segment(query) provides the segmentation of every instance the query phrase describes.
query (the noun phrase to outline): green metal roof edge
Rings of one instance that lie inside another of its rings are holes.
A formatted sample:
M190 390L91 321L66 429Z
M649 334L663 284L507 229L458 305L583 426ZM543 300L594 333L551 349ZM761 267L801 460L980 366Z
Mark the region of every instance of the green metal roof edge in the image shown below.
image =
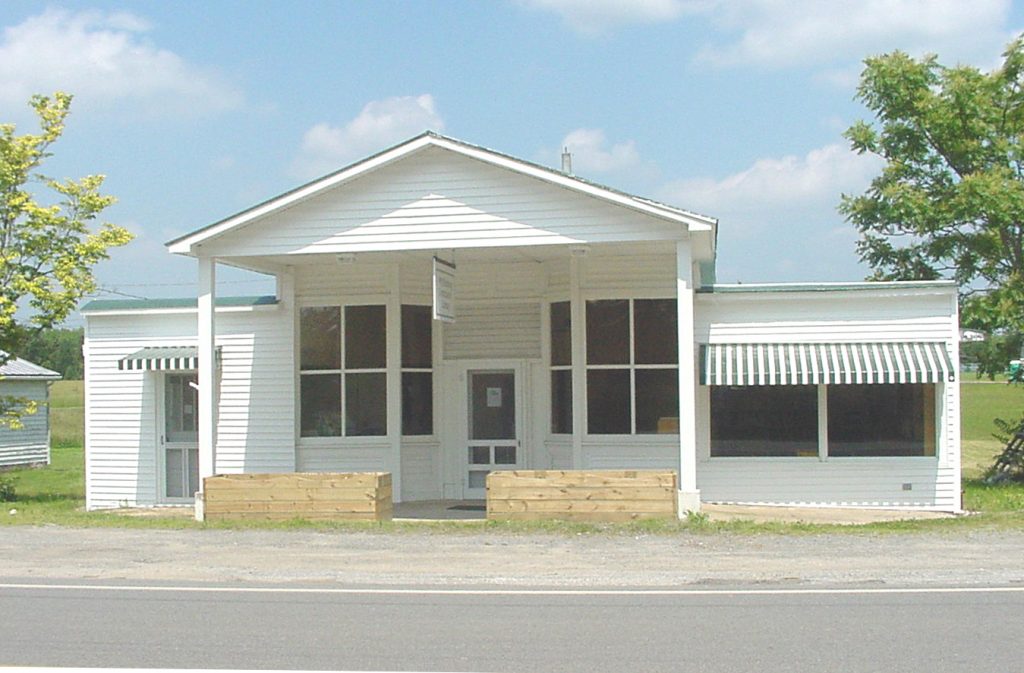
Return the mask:
M724 285L720 284L708 285L696 289L696 293L709 294L772 293L795 292L841 292L882 290L956 288L955 280L936 280L934 281L877 281L822 283L767 283L733 284Z
M196 308L199 304L196 297L190 298L137 299L120 299L116 300L104 299L90 301L79 309L81 313L134 310ZM256 296L216 297L216 307L236 307L274 305L278 303L277 298L271 295Z

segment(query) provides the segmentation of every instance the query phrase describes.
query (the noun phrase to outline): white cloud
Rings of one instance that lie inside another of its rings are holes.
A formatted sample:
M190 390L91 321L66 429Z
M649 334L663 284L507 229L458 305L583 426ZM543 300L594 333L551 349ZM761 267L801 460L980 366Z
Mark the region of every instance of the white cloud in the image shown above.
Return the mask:
M71 12L49 9L16 25L5 27L0 38L0 105L21 109L32 94L64 90L75 95L78 102L88 107L123 108L126 104L140 107L149 112L187 114L228 109L242 104L242 93L217 76L187 62L174 52L157 47L143 37L150 27L145 19L126 12L107 14L95 11Z
M637 167L640 163L640 156L636 148L634 141L630 140L609 146L603 130L581 128L572 131L563 138L561 148L567 148L572 155L573 171L582 175L589 173L608 173Z
M802 157L792 156L759 159L747 169L721 179L705 178L686 179L672 183L662 190L673 202L690 209L714 212L725 210L739 214L752 215L775 211L790 211L828 202L834 207L838 201L840 193L861 191L880 167L880 160L872 156L855 154L842 144L831 144L811 151Z
M918 55L928 52L938 53L947 64L959 61L989 63L995 50L1001 52L1011 33L1006 27L1010 9L1010 0L836 0L829 2L813 0L718 0L704 4L700 9L718 28L738 35L734 42L707 46L698 54L698 60L721 66L754 66L774 68L806 64L823 65L899 49ZM842 71L835 71L831 77L842 77Z
M534 9L555 12L573 29L585 35L594 36L603 34L614 28L624 24L665 22L675 20L682 15L688 3L678 0L519 0L519 4Z
M660 199L684 208L718 217L720 222L719 279L724 282L841 279L857 279L866 276L866 269L858 264L855 254L856 232L836 210L842 193L861 194L881 168L881 160L873 156L855 154L843 145L830 144L799 156L760 159L744 170L722 178L692 178L671 183L658 192ZM750 276L755 268L758 276Z
M403 96L368 102L356 117L344 125L339 127L324 123L315 124L304 134L299 155L293 164L293 173L302 178L314 177L338 169L355 160L378 151L388 146L407 139L427 130L443 131L444 121L436 110L433 96L426 94L417 96Z

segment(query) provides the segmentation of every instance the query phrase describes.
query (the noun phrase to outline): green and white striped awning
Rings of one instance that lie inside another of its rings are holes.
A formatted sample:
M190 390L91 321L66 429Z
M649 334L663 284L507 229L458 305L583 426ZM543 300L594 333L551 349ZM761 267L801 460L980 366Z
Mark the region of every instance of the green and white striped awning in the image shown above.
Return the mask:
M955 371L944 342L873 342L869 343L754 343L702 344L700 350L700 382L705 385L751 386L764 385L936 383L955 380Z
M145 347L118 361L118 370L147 371L178 371L197 370L199 361L197 347ZM220 366L220 346L216 349L215 366Z

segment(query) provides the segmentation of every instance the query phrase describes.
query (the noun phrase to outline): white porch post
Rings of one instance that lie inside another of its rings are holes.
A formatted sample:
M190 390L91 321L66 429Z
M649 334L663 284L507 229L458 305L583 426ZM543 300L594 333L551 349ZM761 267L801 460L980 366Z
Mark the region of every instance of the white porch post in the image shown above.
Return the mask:
M401 455L402 440L401 413L401 319L400 266L396 262L390 270L388 280L389 296L386 306L386 421L389 450L388 465L392 476L393 502L401 502L402 484Z
M683 240L676 243L677 309L679 368L679 484L678 502L680 516L700 510L700 496L696 481L696 422L695 401L696 385L694 329L694 306L692 268L689 240Z
M582 300L581 283L581 261L586 252L585 249L570 248L570 327L572 398L572 460L571 469L578 470L583 469L583 437L585 430L585 414L584 403L586 398L585 393L584 333L585 307Z
M216 401L215 326L215 258L200 255L198 259L198 392L198 441L200 492L203 493L203 479L215 475ZM196 518L202 520L202 495L197 495L196 500Z

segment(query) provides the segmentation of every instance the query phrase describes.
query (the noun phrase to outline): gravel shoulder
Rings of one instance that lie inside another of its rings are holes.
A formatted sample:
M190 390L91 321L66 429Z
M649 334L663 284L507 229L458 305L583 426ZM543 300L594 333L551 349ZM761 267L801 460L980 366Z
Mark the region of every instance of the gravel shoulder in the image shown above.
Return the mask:
M1024 533L999 531L881 535L868 534L774 535L689 534L629 536L411 532L391 533L326 533L302 531L273 531L76 529L55 527L0 527L0 579L81 580L289 584L382 585L598 587L603 586L642 587L761 583L792 586L885 584L902 586L997 585L1024 583Z

